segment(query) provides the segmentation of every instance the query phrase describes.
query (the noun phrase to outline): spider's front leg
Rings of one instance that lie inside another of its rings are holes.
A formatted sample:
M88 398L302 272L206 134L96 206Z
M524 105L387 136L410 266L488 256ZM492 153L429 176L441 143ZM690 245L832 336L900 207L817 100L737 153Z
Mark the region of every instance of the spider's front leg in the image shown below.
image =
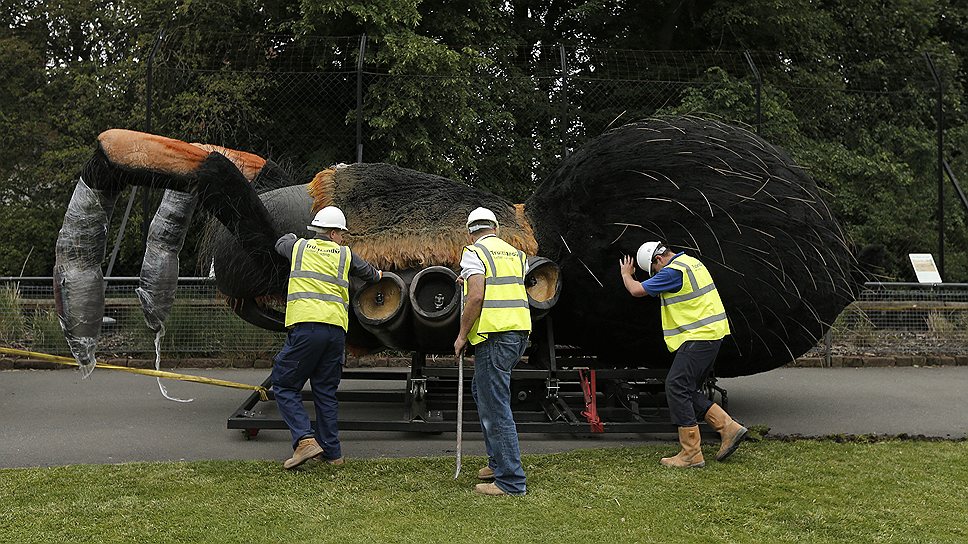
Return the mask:
M150 226L138 293L149 328L160 331L172 305L178 272L178 256L196 204L200 203L236 236L254 262L265 263L267 270L278 266L278 258L272 250L276 235L268 214L250 183L263 171L266 161L258 156L227 149L189 143L134 131L112 129L100 134L96 152L85 166L69 204L56 246L56 259L53 273L56 305L60 322L69 346L85 377L91 372L96 362L95 351L104 311L104 283L101 269L111 215L118 197L126 185L136 185L165 189L165 196Z

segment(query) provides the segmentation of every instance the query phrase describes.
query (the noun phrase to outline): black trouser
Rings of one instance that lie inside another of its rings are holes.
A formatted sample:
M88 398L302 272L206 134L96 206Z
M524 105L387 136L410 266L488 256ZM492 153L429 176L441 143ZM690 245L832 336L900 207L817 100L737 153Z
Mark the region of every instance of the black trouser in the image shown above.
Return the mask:
M666 379L665 392L673 423L680 427L689 427L698 424L697 418L702 418L713 403L700 390L704 381L711 371L722 342L721 340L697 340L684 342L678 349Z

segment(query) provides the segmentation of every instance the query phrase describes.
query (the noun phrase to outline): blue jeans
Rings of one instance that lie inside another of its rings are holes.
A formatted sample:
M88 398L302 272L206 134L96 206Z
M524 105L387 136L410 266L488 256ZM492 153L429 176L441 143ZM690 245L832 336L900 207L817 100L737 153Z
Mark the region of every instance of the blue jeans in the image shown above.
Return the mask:
M488 339L475 346L475 365L472 383L472 392L482 426L489 467L493 469L495 476L495 484L506 493L513 495L521 495L526 493L526 477L522 466L517 432L510 406L510 387L511 371L524 353L527 343L528 333L519 331L488 333Z
M684 342L677 351L672 365L666 379L666 395L672 421L678 427L690 427L698 424L697 418L702 418L713 403L701 392L701 386L711 371L723 340L694 340Z
M271 376L275 398L282 418L290 430L294 450L301 438L313 436L324 450L323 456L329 459L336 459L342 456L338 433L338 406L336 394L341 377L345 348L345 331L339 326L321 323L299 323L289 331L283 348L275 357ZM302 402L302 389L308 379L310 383L316 414L316 429L314 433L307 413Z

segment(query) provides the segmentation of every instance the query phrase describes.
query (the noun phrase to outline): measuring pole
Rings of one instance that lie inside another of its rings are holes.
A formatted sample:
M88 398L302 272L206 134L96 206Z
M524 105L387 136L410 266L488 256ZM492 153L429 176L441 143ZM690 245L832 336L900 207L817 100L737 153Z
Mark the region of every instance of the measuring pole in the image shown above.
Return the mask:
M454 479L458 478L461 470L462 452L462 431L463 409L463 387L464 379L463 372L465 347L460 353L458 359L458 377L457 400L456 458L456 467ZM463 308L463 296L461 296L459 304L459 323L462 318Z

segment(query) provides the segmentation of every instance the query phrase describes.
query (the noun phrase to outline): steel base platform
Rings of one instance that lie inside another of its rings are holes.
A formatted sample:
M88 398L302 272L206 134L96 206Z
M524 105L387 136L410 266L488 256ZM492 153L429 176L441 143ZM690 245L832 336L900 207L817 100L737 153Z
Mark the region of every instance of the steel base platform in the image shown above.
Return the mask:
M550 318L543 319L528 356L511 371L511 407L519 433L565 433L574 435L608 433L676 434L677 428L670 421L663 388L667 369L628 368L627 369L594 369L595 359L563 346L554 346ZM426 354L414 353L409 368L345 369L337 396L339 403L359 403L372 415L362 419L342 419L342 409L339 430L439 433L456 431L458 370L456 367L426 367ZM258 393L252 392L227 420L227 429L240 429L247 438L254 438L263 429L288 429L277 415L268 415ZM471 390L473 367L465 366L464 372L464 432L481 432ZM708 378L704 390L711 399L718 393L719 402L726 410L727 392L717 386L715 377ZM270 391L267 409L275 409L269 377L262 383ZM303 390L303 402L312 402L311 391Z

